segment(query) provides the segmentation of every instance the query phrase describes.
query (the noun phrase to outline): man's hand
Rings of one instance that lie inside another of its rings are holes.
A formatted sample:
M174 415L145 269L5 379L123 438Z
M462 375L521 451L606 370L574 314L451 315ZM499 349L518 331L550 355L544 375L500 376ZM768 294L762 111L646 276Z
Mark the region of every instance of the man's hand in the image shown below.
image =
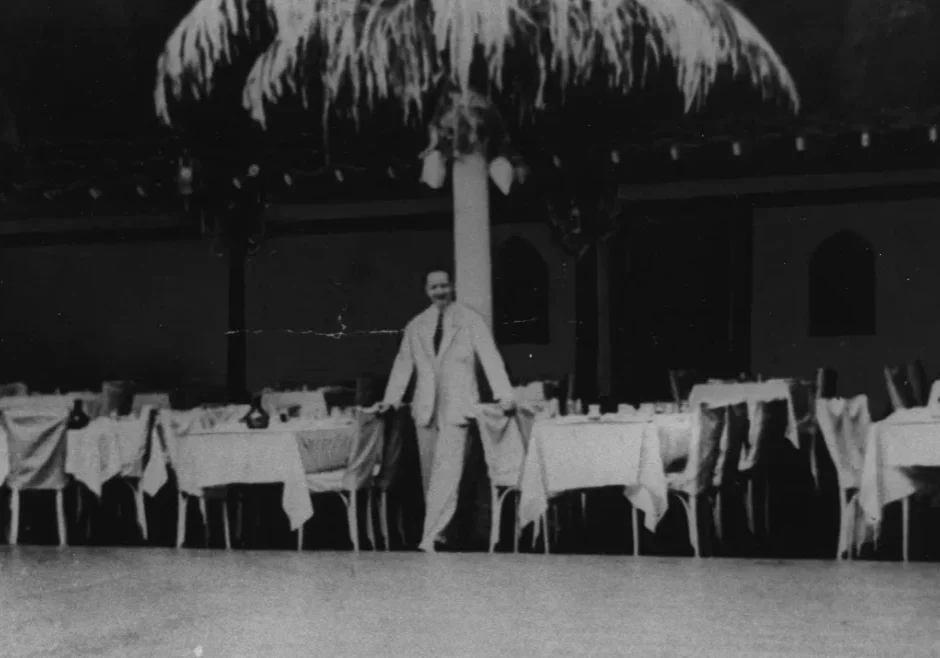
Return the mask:
M393 407L391 404L384 402L380 402L373 406L374 412L380 415L384 415L393 409Z
M516 404L514 399L510 398L506 398L498 401L500 407L504 414L509 415L513 413L516 409Z

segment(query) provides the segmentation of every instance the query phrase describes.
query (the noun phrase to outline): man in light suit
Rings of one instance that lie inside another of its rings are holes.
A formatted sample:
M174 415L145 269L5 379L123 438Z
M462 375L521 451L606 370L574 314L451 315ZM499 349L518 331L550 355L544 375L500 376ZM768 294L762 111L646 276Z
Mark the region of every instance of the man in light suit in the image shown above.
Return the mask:
M446 270L433 270L425 277L425 290L433 304L408 324L387 385L384 401L379 406L380 411L399 406L412 378L416 376L412 407L417 433L426 507L423 537L420 549L432 552L456 512L459 486L464 465L468 424L480 399L475 365L479 360L493 393L506 411L513 407L513 390L503 362L489 329L480 314L454 301L451 277Z

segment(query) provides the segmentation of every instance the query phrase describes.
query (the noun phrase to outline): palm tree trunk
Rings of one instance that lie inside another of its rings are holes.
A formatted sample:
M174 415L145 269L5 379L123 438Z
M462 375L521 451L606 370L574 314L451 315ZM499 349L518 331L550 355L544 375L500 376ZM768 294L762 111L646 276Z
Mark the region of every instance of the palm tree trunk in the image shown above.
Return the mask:
M454 249L456 294L457 300L481 314L490 330L494 330L492 307L492 277L489 206L489 184L487 162L484 154L480 152L454 160L452 175L454 214ZM490 515L492 514L487 473L477 432L473 431L468 436L469 441L463 494L463 519L457 523L462 526L460 539L465 548L485 547L489 534Z
M476 153L455 159L453 166L454 241L456 297L459 301L482 315L488 326L493 330L491 255L489 205L489 185L487 163L484 153Z

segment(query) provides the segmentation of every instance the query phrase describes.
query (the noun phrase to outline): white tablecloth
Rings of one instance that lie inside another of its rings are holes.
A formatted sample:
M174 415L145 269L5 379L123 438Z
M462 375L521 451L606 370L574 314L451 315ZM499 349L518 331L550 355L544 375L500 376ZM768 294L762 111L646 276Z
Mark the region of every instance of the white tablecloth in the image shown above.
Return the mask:
M917 486L908 469L916 467L940 467L940 413L923 409L903 410L878 423L874 423L870 428L860 483L859 500L868 527L865 531L877 530L881 521L883 508L890 503L906 498L916 491Z
M149 409L145 409L141 416L116 419L101 417L94 419L82 430L69 430L66 439L66 471L96 495L100 497L103 484L115 476L140 477L143 471L148 438Z
M177 458L174 463L181 492L201 496L206 488L234 484L282 483L284 487L282 501L283 507L290 520L292 529L298 529L314 514L295 433L258 430L246 430L239 432L222 432L192 433L177 438Z
M625 493L632 505L645 512L645 525L653 532L668 506L666 483L662 460L658 428L654 422L595 422L555 419L536 423L525 459L521 484L520 521L522 527L539 520L546 510L550 496L566 491L619 485L625 487Z
M749 419L753 420L755 406L760 402L769 402L783 400L787 402L788 412L787 436L796 448L799 448L799 439L798 426L795 416L792 392L792 383L786 380L770 380L763 382L720 383L696 385L690 393L689 404L694 409L701 405L708 407L723 407L747 403Z
M269 429L251 430L229 420L213 425L200 418L200 410L185 412L160 410L157 424L162 440L154 442L143 480L144 491L154 496L168 480L164 448L169 452L168 461L175 467L181 491L199 496L205 488L230 484L284 483L283 505L294 529L298 528L312 516L313 509L306 483L305 460L321 465L326 457L337 461L337 451L344 445L351 447L358 426L342 420L327 419L315 421L301 419L282 424L273 418ZM317 437L324 438L322 451L316 445ZM349 451L338 467L345 466Z

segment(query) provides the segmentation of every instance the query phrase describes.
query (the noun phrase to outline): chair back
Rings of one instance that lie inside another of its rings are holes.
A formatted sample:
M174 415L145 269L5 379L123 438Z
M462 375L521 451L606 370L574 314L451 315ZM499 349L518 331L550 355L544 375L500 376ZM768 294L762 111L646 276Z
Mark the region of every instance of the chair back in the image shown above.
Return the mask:
M688 400L692 390L696 384L705 383L706 379L697 370L688 369L686 370L669 370L670 386L674 402L679 405Z
M889 397L893 410L927 406L928 390L926 373L921 361L917 360L898 366L885 366L885 376Z
M16 382L14 383L0 385L0 398L5 397L21 397L29 395L29 390L27 384L20 382Z
M299 408L301 417L309 419L325 419L328 415L327 403L323 392L319 390L312 391L267 391L262 394L262 406L275 412L275 416L288 411L292 408Z
M66 436L70 409L66 406L53 407L47 406L43 408L8 408L0 412L0 421L7 438L7 448L9 455L9 472L5 480L11 488L20 490L35 489L62 490L68 482L65 471L66 449Z
M712 488L722 441L726 429L727 417L727 408L710 408L701 405L693 411L693 452L689 455L682 488L691 495L696 496L706 492Z
M928 398L927 406L936 409L940 409L940 378L932 384Z
M376 487L383 491L389 491L399 482L405 471L406 445L410 442L416 445L416 431L409 407L404 406L398 408L388 416L385 440L380 472L376 482Z
M384 439L384 419L378 414L356 409L357 431L351 449L350 456L343 482L344 488L350 491L355 491L370 486L383 455Z
M492 485L515 487L519 486L526 449L521 427L515 415L505 415L499 405L480 405L477 414L477 426L479 431L489 478Z
M152 392L148 393L142 393L134 395L132 406L132 415L139 416L144 409L147 408L159 410L172 408L171 398L169 393L161 392Z
M823 367L817 370L815 384L815 399L831 399L837 397L838 374L836 370Z
M836 467L840 490L845 491L859 486L864 457L871 420L867 395L862 395L849 399L819 399L816 403L816 419L832 461Z

